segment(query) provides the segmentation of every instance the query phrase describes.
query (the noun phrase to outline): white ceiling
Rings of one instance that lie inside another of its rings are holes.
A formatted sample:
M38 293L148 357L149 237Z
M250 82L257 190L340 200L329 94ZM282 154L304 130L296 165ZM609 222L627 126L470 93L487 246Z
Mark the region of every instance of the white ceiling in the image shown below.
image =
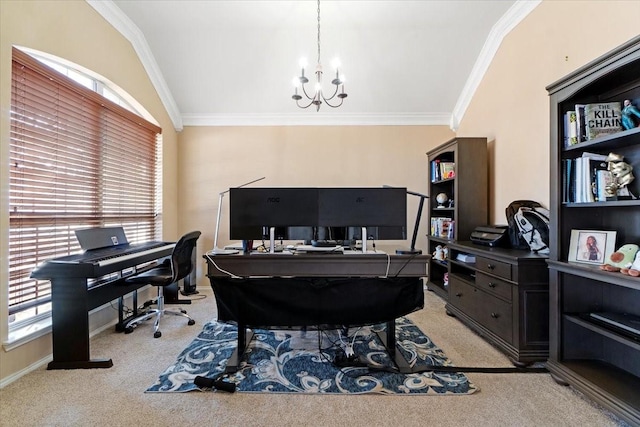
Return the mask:
M348 95L342 107L333 110L324 104L318 113L315 108L299 109L291 98L293 91L292 78L299 73L299 58L306 57L310 63L306 75L312 75L317 57L317 4L315 0L283 1L161 0L86 0L131 41L147 70L177 129L181 130L183 125L356 124L443 124L455 127L482 76L504 36L538 4L540 0L460 0L386 1L326 0L321 2L321 58L325 71L325 92L329 92L332 58L339 56L346 79L345 88Z

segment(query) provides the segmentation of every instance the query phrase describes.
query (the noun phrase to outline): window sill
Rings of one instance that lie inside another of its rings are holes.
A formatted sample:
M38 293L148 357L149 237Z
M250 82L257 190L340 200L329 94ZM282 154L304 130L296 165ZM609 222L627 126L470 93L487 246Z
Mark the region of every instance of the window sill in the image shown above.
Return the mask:
M9 351L52 332L51 331L52 320L50 316L47 317L37 322L32 323L16 329L9 332L7 341L2 344L5 351Z

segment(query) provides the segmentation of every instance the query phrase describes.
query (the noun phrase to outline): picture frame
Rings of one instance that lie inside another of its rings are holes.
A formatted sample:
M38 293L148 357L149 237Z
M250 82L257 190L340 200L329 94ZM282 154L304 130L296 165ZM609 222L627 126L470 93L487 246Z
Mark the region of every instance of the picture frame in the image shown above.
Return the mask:
M616 238L617 232L615 231L572 229L568 257L568 261L596 265L603 265L615 250Z

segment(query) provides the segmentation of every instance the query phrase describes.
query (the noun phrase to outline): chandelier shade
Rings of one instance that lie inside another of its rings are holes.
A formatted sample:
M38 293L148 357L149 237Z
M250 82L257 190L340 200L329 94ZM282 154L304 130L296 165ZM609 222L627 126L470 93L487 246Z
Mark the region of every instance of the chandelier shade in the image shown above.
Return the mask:
M321 64L320 35L320 0L318 0L317 5L317 63L315 72L316 78L316 82L313 91L307 91L307 84L310 80L305 75L305 69L307 65L305 60L301 60L301 72L300 76L294 77L293 82L295 89L292 99L296 100L296 105L301 108L307 108L312 105L316 105L316 111L319 111L320 107L323 103L333 108L341 106L344 100L348 96L344 89L344 76L340 74L339 67L339 61L334 59L335 77L331 82L335 87L331 96L326 97L322 89L322 83L323 69Z

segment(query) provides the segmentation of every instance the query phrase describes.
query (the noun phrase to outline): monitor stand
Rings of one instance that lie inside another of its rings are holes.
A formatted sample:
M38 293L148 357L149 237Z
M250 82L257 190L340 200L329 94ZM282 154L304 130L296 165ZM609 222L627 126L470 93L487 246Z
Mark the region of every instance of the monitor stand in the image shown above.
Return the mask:
M365 227L361 227L362 246L362 250L363 254L366 254L367 252L367 243L368 239L367 234L367 228Z
M275 254L275 227L269 227L269 234L270 246L269 253L273 254L274 252Z

